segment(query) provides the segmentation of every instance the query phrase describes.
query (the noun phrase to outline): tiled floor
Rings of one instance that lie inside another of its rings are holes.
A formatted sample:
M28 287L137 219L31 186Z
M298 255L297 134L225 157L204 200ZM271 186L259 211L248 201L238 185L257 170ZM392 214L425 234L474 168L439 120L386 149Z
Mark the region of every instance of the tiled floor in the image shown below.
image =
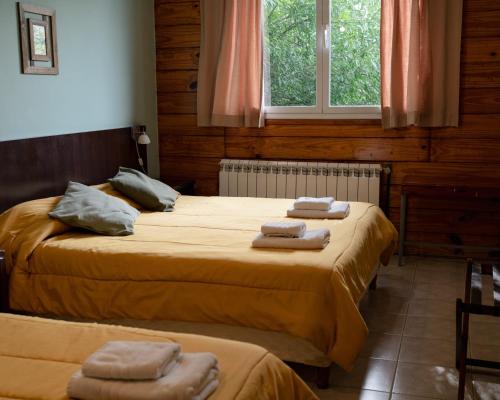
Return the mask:
M418 257L409 257L404 267L398 267L396 257L388 267L382 267L379 276L377 290L368 294L361 302L360 308L370 330L368 341L352 372L348 374L337 367L333 368L331 379L332 387L326 390L315 390L322 399L355 400L390 400L457 399L458 373L454 367L455 347L455 299L463 296L465 276L465 262ZM500 318L481 317L471 319L470 354L475 357L500 360ZM471 370L466 399L500 399L500 372L492 370ZM309 380L307 374L303 378Z

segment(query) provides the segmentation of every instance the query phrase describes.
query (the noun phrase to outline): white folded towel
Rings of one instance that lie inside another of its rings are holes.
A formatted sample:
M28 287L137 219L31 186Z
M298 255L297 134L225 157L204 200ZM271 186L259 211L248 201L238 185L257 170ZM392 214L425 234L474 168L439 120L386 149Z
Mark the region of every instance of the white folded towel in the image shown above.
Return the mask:
M329 210L325 211L319 210L299 210L291 208L287 210L287 216L294 218L301 218L324 219L341 219L345 218L349 215L350 211L350 206L348 202L343 202L335 201Z
M294 203L294 208L298 210L304 210L302 209L309 210L329 210L331 206L334 201L334 197L323 197L319 198L313 197L299 197Z
M68 385L67 392L69 397L85 400L198 400L204 400L214 392L218 385L218 367L215 355L208 353L182 353L176 365L167 375L155 380L136 380L132 381L88 378L79 371L73 375Z
M314 230L306 231L302 237L298 238L270 237L261 233L252 241L252 247L259 248L271 248L294 249L302 249L307 250L318 249L322 249L326 247L329 241L330 235L330 231L327 229Z
M286 222L282 221L278 221L274 222L270 222L266 223L261 226L261 233L267 236L278 237L288 237L293 238L302 237L306 230L306 224L301 221Z
M157 379L166 374L171 367L175 364L179 355L181 349L180 345L175 343L153 342L129 341L110 341L105 344L88 358L82 365L82 371L85 376L89 377L107 379L141 380L148 379Z

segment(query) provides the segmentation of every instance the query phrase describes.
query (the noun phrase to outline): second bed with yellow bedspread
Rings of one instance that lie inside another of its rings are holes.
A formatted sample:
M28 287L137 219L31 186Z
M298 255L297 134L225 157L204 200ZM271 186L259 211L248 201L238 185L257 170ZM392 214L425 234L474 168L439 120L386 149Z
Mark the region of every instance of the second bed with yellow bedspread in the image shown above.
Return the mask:
M21 399L60 400L67 399L66 388L71 376L80 368L85 359L107 342L113 340L166 342L175 342L181 345L183 352L212 352L217 356L219 364L219 388L210 396L210 400L250 400L257 399L280 400L312 400L317 398L301 379L288 367L278 359L264 349L254 345L194 335L179 334L93 324L72 323L35 318L0 314L0 399Z
M331 230L331 242L324 250L310 251L262 249L251 248L251 243L263 223L272 220L282 220L293 201L288 199L201 197L182 196L177 200L175 211L170 213L142 212L136 222L134 235L122 237L108 237L75 230L46 216L59 198L42 199L18 205L0 216L0 248L5 248L7 265L11 272L10 289L10 304L13 309L34 313L97 319L123 318L190 321L220 323L288 333L311 342L333 361L347 369L351 367L366 338L367 328L357 308L357 303L372 278L379 260L387 262L394 248L397 236L395 229L378 207L365 203L351 203L351 214L344 220L306 220L308 229L327 228ZM101 189L112 192L105 184Z

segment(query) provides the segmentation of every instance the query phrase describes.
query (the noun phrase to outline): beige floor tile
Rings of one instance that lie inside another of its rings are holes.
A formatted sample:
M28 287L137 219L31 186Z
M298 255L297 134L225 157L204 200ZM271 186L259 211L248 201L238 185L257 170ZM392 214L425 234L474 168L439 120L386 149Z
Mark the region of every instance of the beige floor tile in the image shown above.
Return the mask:
M451 341L436 339L431 339L411 337L403 337L399 357L399 361L404 362L444 366L449 367L454 367L455 363L455 342Z
M410 299L413 295L412 288L413 290L413 283L412 279L408 279L396 276L388 275L382 275L378 277L377 286L377 292L380 294L385 294L388 296L397 297L406 299Z
M368 357L380 359L391 360L396 361L398 357L398 354L401 341L401 336L399 335L383 334L379 333L371 332L368 337L367 341L361 353L361 357Z
M455 340L455 320L451 319L428 317L408 316L403 333L404 336L408 336L433 339Z
M415 268L417 265L420 257L414 256L408 256L404 257L404 265L400 268ZM395 256L392 256L388 265L388 266L399 267L399 258L397 255L393 255Z
M382 333L398 335L396 334L402 334L405 322L406 316L401 314L387 313L379 313L371 310L369 311L363 311L362 314L369 329L370 333Z
M390 392L394 378L396 366L396 362L394 361L360 357L356 362L353 371L347 372L337 367L332 368L331 382L333 387L344 387L369 390L385 392Z
M413 294L415 299L429 299L447 301L449 302L456 301L457 298L463 298L464 292L464 288L463 284L443 284L424 282L415 282L414 286L414 290Z
M471 321L470 326L470 342L479 344L488 345L500 346L500 323L496 322Z
M428 400L432 399L432 398L403 394L392 393L391 396L391 400Z
M459 258L451 258L429 257L416 257L417 268L434 268L438 267L445 268L453 268L460 267L465 268L467 264L465 259Z
M391 262L386 266L382 265L379 270L379 274L384 274L409 277L407 276L413 276L415 272L416 268L416 264L409 264L402 266L397 265L397 259L395 262Z
M438 366L408 363L399 362L397 368L393 391L395 393L412 395L442 399L456 399L458 384L458 372L453 368L447 368L442 366ZM467 395L467 399L473 399L469 387Z
M417 267L415 274L415 282L422 283L429 282L427 283L447 284L451 283L455 285L459 284L463 286L465 281L466 275L466 269L459 266L451 267L442 267L439 266L435 267Z
M360 310L368 311L372 311L378 313L387 313L406 314L408 307L408 299L401 297L394 296L389 293L385 290L381 290L377 289L376 291L370 291L365 295L361 301L359 306Z
M416 316L437 317L449 319L455 318L455 309L456 305L455 302L451 302L438 300L422 299L413 299L409 302L408 313L409 316Z
M314 390L321 400L389 400L390 393L367 390L360 390L345 388L331 388L324 390L316 389Z
M470 354L472 358L482 359L500 362L500 345L493 345L483 344L471 342L469 344Z

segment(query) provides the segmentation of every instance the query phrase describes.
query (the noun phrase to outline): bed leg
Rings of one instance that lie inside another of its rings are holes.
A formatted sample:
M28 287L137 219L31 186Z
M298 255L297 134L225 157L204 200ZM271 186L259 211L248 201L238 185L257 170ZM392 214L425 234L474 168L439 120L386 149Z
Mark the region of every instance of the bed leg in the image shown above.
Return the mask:
M376 290L377 286L377 281L378 275L375 275L371 282L370 281L369 288L371 290Z
M329 367L316 367L316 384L319 389L326 389L329 387L330 383L330 372L331 366L327 366Z

